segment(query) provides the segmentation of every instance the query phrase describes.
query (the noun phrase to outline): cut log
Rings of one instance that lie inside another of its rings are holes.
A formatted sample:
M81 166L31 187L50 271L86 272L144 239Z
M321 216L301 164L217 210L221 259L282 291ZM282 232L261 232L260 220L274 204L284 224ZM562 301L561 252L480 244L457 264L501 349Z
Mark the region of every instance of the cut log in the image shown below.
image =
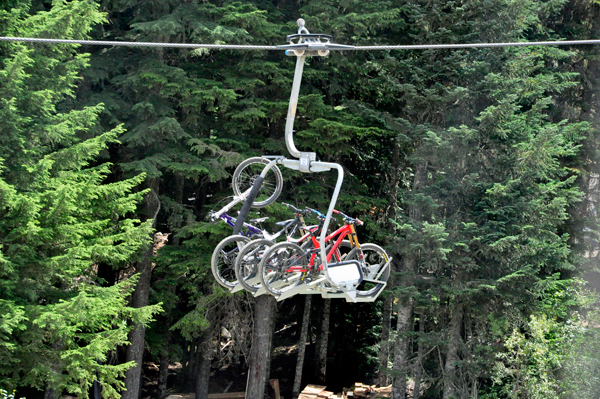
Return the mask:
M321 392L325 390L326 386L322 386L310 384L308 384L300 394L298 398L299 399L313 399L317 398L317 395L321 393Z
M269 381L269 383L273 389L274 390L275 398L276 399L281 399L280 395L279 380L277 379L273 379Z
M322 399L326 399L331 397L335 393L328 391L324 390L318 394L317 397L317 398Z

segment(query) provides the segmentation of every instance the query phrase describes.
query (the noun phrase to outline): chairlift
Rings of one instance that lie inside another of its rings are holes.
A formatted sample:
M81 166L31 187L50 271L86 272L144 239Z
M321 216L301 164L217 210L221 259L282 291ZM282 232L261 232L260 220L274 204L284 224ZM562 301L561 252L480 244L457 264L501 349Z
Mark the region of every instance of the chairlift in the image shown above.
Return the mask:
M250 191L245 193L244 204L237 219L233 234L238 234L250 210L253 200L259 192L264 179L272 168L276 165L282 165L287 168L306 173L318 173L334 170L338 172L337 179L320 236L320 256L322 267L322 276L318 279L309 283L302 283L279 296L277 300L282 300L298 294L319 294L326 298L344 298L349 302L374 302L383 291L387 282L376 279L369 280L382 286L371 295L366 297L357 297L356 287L365 279L359 262L355 260L327 263L325 239L335 206L343 183L344 173L342 166L337 163L317 161L315 152L302 152L297 149L294 142L294 125L304 65L306 57L317 56L323 57L329 55L330 50L347 50L353 47L332 43L332 36L323 34L311 34L306 27L304 19L298 19L297 23L299 27L297 34L287 36L288 45L278 47L285 50L286 56L296 56L296 64L285 127L285 141L288 152L296 159L290 159L283 156L262 156L270 161L265 166L259 177L255 181ZM378 272L379 277L390 266L391 257ZM263 295L268 292L263 287L256 292L255 296ZM239 290L238 284L231 290L235 292Z

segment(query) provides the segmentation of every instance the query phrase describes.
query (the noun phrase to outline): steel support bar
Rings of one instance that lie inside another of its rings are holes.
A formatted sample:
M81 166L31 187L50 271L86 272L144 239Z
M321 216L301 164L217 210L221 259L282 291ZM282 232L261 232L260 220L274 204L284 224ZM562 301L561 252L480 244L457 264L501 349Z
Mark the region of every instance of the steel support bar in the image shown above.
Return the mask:
M285 130L285 142L288 150L291 155L296 158L300 158L301 152L295 147L293 136L293 128L299 96L299 92L302 78L303 68L306 56L299 56L297 59L291 94L290 99L286 121Z
M302 283L296 287L290 289L285 291L277 298L277 302L288 298L298 294L305 294L318 288L318 284L325 282L325 278L323 277L308 283Z
M323 266L323 272L329 283L336 287L339 287L336 283L332 281L328 274L326 253L325 238L327 234L327 230L330 223L335 206L343 183L344 173L342 166L336 163L318 162L312 162L310 166L334 169L338 170L338 176L336 184L326 216L319 240L321 257L321 261Z

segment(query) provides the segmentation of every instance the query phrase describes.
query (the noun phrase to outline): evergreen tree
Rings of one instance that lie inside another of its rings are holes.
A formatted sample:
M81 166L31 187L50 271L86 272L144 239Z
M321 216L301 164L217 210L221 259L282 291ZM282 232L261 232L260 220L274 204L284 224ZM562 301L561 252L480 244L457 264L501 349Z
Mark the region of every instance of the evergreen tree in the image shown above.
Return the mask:
M136 279L128 279L112 287L100 288L95 274L98 264L121 265L131 262L146 243L152 227L131 217L143 195L135 190L145 177L141 175L119 182L105 183L112 166L95 162L101 152L118 143L117 138L123 131L122 126L98 135L90 135L102 109L100 105L59 112L60 103L72 95L79 80L79 71L88 64L88 55L78 53L75 45L27 45L8 43L2 45L3 58L0 65L0 116L4 122L0 128L0 376L7 388L29 386L44 390L47 398L58 397L64 391L85 398L94 379L101 383L104 397L118 397L123 385L120 379L131 364L111 364L108 358L117 346L126 344L130 322L147 324L159 306L133 309L126 305ZM105 21L96 3L85 0L66 2L58 1L47 11L32 12L36 9L27 1L18 1L0 11L4 35L85 39L93 25Z
M412 358L437 382L427 394L448 397L490 392L490 371L515 327L527 329L548 281L570 277L576 262L571 248L587 245L596 228L591 210L598 199L580 194L594 182L596 141L584 120L594 124L595 72L594 52L548 48L345 52L307 59L296 121L298 149L317 151L318 159L343 163L347 173L338 207L368 222L359 232L361 242L388 243L397 274L389 286L387 313L395 303L395 396L403 396ZM208 265L214 245L231 231L225 226L206 223L204 214L230 193L229 173L245 155L284 153L283 130L295 58L276 52L108 48L92 48L91 67L83 71L83 82L76 79L87 58L75 53L72 46L33 46L35 52L13 44L3 46L4 55L19 49L26 73L39 61L25 86L6 71L2 90L18 90L26 98L12 108L22 111L18 118L4 109L0 144L5 192L29 193L54 177L71 186L84 173L97 176L93 188L106 179L127 198L111 207L120 228L135 209L135 217L147 223L130 225L138 241L121 257L92 260L107 287L134 266L141 274L133 305L163 302L168 312L149 330L137 329L135 363L141 364L143 350L165 370L169 360L182 360L184 388L205 377L214 337L221 341L221 324L231 331L249 331L251 324L250 308L213 285ZM353 44L415 44L588 38L597 22L598 6L584 1L536 1L472 0L460 2L390 1L336 2L305 0L301 2L161 1L107 0L101 3L111 22L90 33L98 39L218 43L281 44L285 35L297 31L293 21L303 16L311 33L333 33L335 42ZM347 385L373 373L379 304L336 305L331 315L329 353L353 354L354 364L329 357L327 384L339 377ZM286 171L283 199L325 210L335 176L330 174L303 175ZM85 37L64 19L55 30L39 33L40 21L28 25L32 35ZM57 154L77 153L85 147L89 152L66 178ZM172 234L157 258L148 240L151 221L162 232ZM0 331L16 331L23 314L13 310ZM10 34L19 16L12 10L0 25ZM244 310L237 319L212 312L230 306ZM103 147L114 166L98 165L92 161ZM93 206L99 218L107 217L107 202ZM235 344L244 355L249 342L241 334ZM264 213L284 218L285 211L274 205ZM277 311L279 324L289 324L290 313ZM100 21L101 15L80 9L92 21ZM45 237L48 244L62 241L57 234ZM121 123L128 131L115 141ZM149 189L131 195L138 183ZM59 3L74 9L85 2ZM141 257L130 257L145 242ZM31 94L30 87L51 87ZM145 207L133 206L146 195ZM43 170L40 159L53 161ZM97 239L108 232L93 230ZM7 56L5 66L18 64ZM68 97L77 82L76 96ZM136 398L138 387L127 393ZM585 220L585 229L573 223ZM3 255L15 246L3 247Z

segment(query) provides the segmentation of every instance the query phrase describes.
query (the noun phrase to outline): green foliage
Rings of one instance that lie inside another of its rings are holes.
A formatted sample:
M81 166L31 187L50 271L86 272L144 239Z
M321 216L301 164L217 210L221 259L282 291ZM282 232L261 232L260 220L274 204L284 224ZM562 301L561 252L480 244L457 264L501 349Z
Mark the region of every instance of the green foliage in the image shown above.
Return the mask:
M560 367L564 360L563 346L569 332L564 330L562 325L552 320L548 320L545 315L539 316L532 315L526 326L527 335L515 329L505 342L506 352L498 354L498 358L502 360L496 364L493 380L495 384L503 385L500 389L500 397L515 398L527 398L538 399L552 397L558 397L558 391L559 385L554 374L554 370Z
M120 125L104 133L93 133L103 108L102 104L61 111L64 101L75 97L75 90L81 79L80 70L88 64L88 55L77 53L77 46L67 45L30 47L20 44L2 44L3 57L0 66L0 116L5 122L0 129L0 378L10 387L27 386L59 392L65 391L86 399L94 379L101 381L104 397L118 397L123 385L121 378L132 363L109 365L106 357L120 345L125 345L132 322L147 324L160 309L157 305L136 310L128 306L128 299L137 281L134 277L112 287L97 287L95 270L99 264L121 266L133 261L150 240L151 223L142 222L133 215L145 192L135 191L146 176L141 175L118 181L106 181L114 168L110 163L98 164L97 159L107 148L119 144L118 137L125 131ZM11 9L0 12L4 34L40 37L87 38L93 26L106 20L94 1L78 1L56 1L48 11L29 14L30 1L16 2Z
M519 381L521 392L565 392L555 374L556 356L590 377L597 368L591 355L596 330L588 329L572 341L564 324L574 309L566 280L580 266L573 250L586 245L582 235L598 222L584 215L589 199L580 189L597 159L594 127L584 115L585 103L592 104L593 71L589 49L537 48L347 52L307 59L298 108L296 143L299 149L316 151L319 159L344 164L346 177L337 208L368 222L358 232L361 242L384 243L403 269L387 294L412 299L416 310L430 322L424 345L441 348L426 361L427 374L441 381L450 308L457 302L465 304L464 336L459 349L457 386L465 393L469 381L489 383L497 359L498 395L511 395L508 381ZM94 363L123 340L127 320L147 320L156 309L115 314L118 326L90 315L88 325L66 314L68 307L102 308L101 298L118 303L130 287L117 292L89 286L101 264L116 275L128 268L148 241L150 226L138 205L145 192L137 189L144 180L158 193L161 205L156 228L171 235L169 244L159 251L152 274L151 300L167 310L147 332L151 356L179 357L171 342L195 340L210 322L208 312L234 300L213 283L209 267L213 247L232 230L203 221L204 214L230 193L229 175L243 157L258 154L286 154L282 140L294 59L275 52L118 48L92 48L89 56L74 46L3 44L0 50L0 159L0 357L5 371L26 363L18 338L41 336L41 324L61 335L63 348L39 347L65 371L38 368L29 385L51 377L57 386L83 391L100 364ZM488 0L399 2L384 0L355 2L173 1L110 0L102 2L103 15L92 1L33 2L32 12L27 1L13 0L0 11L0 29L7 35L177 42L281 44L285 35L295 32L294 19L304 17L311 32L332 33L336 42L354 44L409 44L536 40L593 37L595 5L573 1ZM285 170L284 201L326 210L335 174L300 174ZM353 316L337 311L339 326L359 324L360 317L372 317L352 334L344 330L344 341L332 336L333 349L350 342L366 374L373 368L376 306L366 305ZM274 205L260 212L281 220L290 214ZM117 377L125 368L105 372L107 383L118 390ZM112 340L94 341L81 334L104 330ZM582 348L580 357L568 355L563 343ZM76 355L57 356L72 344ZM84 380L69 379L79 373Z
M532 315L522 326L513 329L512 333L504 339L504 350L496 355L497 359L492 376L494 384L489 393L482 396L486 398L593 398L598 394L597 375L599 365L596 356L599 342L597 319L597 307L598 295L587 292L582 281L557 281L551 278L543 289L543 300L540 312ZM586 313L582 313L572 311L578 308Z
M17 343L11 355L21 361L3 374L12 376L12 382L42 389L48 384L58 391L64 391L86 398L93 382L96 378L102 385L104 398L117 397L124 387L122 379L126 370L133 366L132 362L113 365L108 362L107 355L119 345L126 345L131 322L136 323L148 324L154 314L162 310L157 305L136 309L128 306L128 298L135 286L137 278L131 278L124 282L107 288L103 288L83 283L73 288L74 293L68 299L44 306L28 306L28 320L24 324L23 333L13 334ZM24 376L19 378L21 372Z

